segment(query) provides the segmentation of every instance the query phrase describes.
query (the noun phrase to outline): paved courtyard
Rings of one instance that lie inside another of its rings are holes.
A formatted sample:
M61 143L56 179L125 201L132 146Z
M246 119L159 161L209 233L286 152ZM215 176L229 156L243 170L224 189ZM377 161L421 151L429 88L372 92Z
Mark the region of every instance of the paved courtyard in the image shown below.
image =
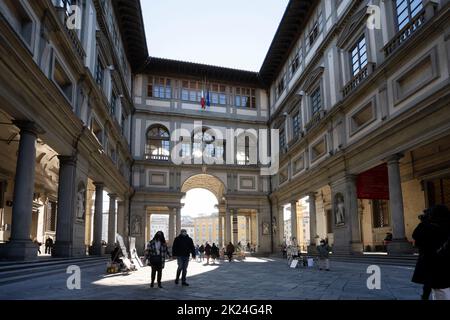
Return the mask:
M206 266L202 263L191 261L188 272L188 281L191 287L182 287L174 284L176 261L167 261L163 276L163 289L149 288L150 268L146 267L127 275L119 274L105 275L105 267L99 266L81 270L81 290L68 290L66 286L67 274L58 274L0 286L0 299L117 299L122 300L133 299L185 299L189 300L224 299L326 299L338 300L343 299L401 299L416 300L420 297L421 287L410 282L413 269L408 267L381 266L381 290L368 290L366 283L369 276L366 272L368 264L332 262L332 270L328 272L314 268L308 269L302 268L290 269L284 260L251 257L242 262L223 262L219 264Z

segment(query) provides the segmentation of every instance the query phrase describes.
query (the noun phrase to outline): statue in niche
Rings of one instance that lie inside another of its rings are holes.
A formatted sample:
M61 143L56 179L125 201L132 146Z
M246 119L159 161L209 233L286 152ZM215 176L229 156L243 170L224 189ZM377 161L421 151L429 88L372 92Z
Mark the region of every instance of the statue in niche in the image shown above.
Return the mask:
M132 231L134 235L140 235L141 233L141 224L140 217L136 215L137 216L134 216L132 227Z
M85 212L86 194L86 190L84 186L81 182L78 188L78 189L76 201L77 201L76 214L77 219L82 220L84 220L85 216Z
M336 225L341 225L345 224L345 208L344 195L343 197L342 193L337 193L335 196L335 221Z
M268 222L263 222L262 226L263 230L262 231L263 235L269 235L270 233L270 226Z
M272 233L275 234L277 233L277 222L276 217L273 217L272 220Z

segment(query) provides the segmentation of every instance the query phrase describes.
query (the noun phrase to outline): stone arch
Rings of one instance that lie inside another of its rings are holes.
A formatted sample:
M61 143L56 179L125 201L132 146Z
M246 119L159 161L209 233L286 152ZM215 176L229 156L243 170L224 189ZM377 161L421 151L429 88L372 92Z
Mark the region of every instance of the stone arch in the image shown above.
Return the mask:
M220 204L224 195L226 191L225 184L221 179L215 176L210 174L201 173L199 174L195 174L189 177L182 183L181 192L185 193L192 189L198 188L202 188L207 190L213 193L216 197Z

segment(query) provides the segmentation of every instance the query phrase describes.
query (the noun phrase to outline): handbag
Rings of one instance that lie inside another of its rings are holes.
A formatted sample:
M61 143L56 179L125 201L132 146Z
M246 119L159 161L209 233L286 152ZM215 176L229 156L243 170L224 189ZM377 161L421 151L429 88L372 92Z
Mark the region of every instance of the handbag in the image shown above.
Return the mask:
M161 267L162 263L162 259L161 255L151 255L149 259L149 264L154 267Z

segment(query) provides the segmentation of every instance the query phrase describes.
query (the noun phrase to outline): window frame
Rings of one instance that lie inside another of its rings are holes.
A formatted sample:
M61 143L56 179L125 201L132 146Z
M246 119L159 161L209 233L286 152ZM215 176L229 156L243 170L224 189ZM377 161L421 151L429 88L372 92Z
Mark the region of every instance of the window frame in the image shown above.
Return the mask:
M146 160L150 160L169 161L170 155L170 133L168 129L164 126L160 124L156 124L149 127L146 133L146 144L145 149L144 156ZM149 135L154 129L158 129L158 134L150 136ZM166 136L160 133L164 132L168 135ZM152 152L156 149L156 153Z
M352 78L358 75L369 63L369 54L367 44L366 34L364 32L354 43L350 48L349 51L349 62L351 77ZM362 58L361 52L360 45L363 40L364 40L364 44L366 60L364 66L361 62L361 56ZM357 56L358 68L356 74L354 69L353 52L355 48L357 51Z

